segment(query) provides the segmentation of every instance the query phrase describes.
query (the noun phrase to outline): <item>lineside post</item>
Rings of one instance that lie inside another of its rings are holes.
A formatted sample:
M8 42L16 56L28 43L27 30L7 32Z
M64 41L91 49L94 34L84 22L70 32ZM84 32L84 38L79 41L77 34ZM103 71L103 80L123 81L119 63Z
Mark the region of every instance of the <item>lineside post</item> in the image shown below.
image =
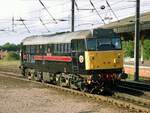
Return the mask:
M134 54L135 62L134 60L135 69L134 76L134 80L137 81L139 80L139 47L140 33L140 0L136 0L136 9L135 24L135 39L134 50Z
M72 4L71 15L72 15L71 18L71 32L74 32L74 12L75 6L74 8L75 4L75 0L72 0Z

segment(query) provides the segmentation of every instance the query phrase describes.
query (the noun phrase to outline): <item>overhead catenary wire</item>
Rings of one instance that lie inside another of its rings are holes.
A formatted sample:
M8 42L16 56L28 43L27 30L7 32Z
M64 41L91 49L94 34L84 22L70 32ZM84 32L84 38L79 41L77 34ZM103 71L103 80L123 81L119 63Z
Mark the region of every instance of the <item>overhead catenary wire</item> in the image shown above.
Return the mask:
M39 19L42 24L49 33L50 31L49 30L41 18L39 16Z
M20 16L20 20L17 20L22 22L22 23L25 27L27 29L28 33L32 33L31 32L28 28L24 22L24 21Z
M96 9L83 8L79 8L78 4L77 4L76 0L75 0L75 4L76 8L78 11L83 10L92 10L92 11Z
M14 15L12 18L12 32L14 32L14 23L15 25L14 20Z
M108 6L112 12L113 14L116 18L119 23L119 20L117 16L111 6L107 0L105 0Z
M124 11L130 9L130 8L134 8L135 6L126 5L126 4L123 6L121 7L117 6L116 8L116 4L121 3L121 1L121 0L110 1L110 0L108 1L111 6L115 12L117 14L119 13L117 12L120 12L124 10ZM96 13L91 12L90 14L86 15L82 15L82 11L80 9L79 11L79 16L78 21L80 21L79 25L81 22L81 25L83 21L84 22L83 20L85 20L85 23L89 20L91 20L92 23L92 18L90 18L97 15L97 13ZM30 16L29 18L27 17L24 22L25 22L28 27L32 30L34 27L30 27L29 24L30 23L35 23L36 26L36 24L39 20L39 16L38 16L34 18L33 18ZM106 13L104 12L99 12L102 10L98 9L99 8L99 4L101 4L101 1L98 2L100 3L96 2L99 0L92 0L92 1L94 4L97 10L102 17L104 16L102 15ZM54 22L53 20L49 20L49 22L47 26L51 26L51 22L54 27ZM45 24L46 22L47 20L48 22L48 18L46 21L45 19L46 19L43 15L43 17L41 17ZM50 12L50 8L52 8L56 7L55 5L53 6L47 6L47 7ZM10 25L11 19L7 20L6 21L7 24L7 21L9 26L13 25L12 24ZM82 6L84 6L84 4L82 5L81 6L80 5L77 0L76 1L78 4L79 5L78 8L83 8L84 10L84 7L80 7ZM147 4L143 3L141 7L145 7L148 6L148 2ZM65 14L63 16L62 14L61 18L66 19L68 19L68 16L65 17ZM59 17L57 15L57 18L55 18L59 25L60 25L59 20L58 22ZM67 3L65 2L63 3L62 3L59 5L60 7L64 5L65 4ZM121 19L120 13L119 15L117 15L119 17L117 18ZM26 23L25 21L34 21L32 22ZM148 11L148 9L144 10L142 11ZM99 18L97 17L93 19L95 19L95 20ZM66 10L62 12L67 12L68 11ZM1 20L0 18L0 21L5 21L5 20ZM35 27L36 29L40 29L36 27ZM122 1L126 1L127 0L122 0ZM42 10L45 10L43 7ZM35 14L33 13L32 13L33 15ZM68 14L66 13L66 14L67 16ZM111 23L113 21L112 19ZM14 29L17 30L17 28ZM101 0L104 1L106 0ZM39 11L38 9L37 12ZM19 23L14 23L17 24ZM70 3L69 1L68 3ZM95 10L93 11L95 12ZM68 21L70 21L69 19ZM93 23L95 23L94 21ZM64 25L66 25L65 23ZM130 14L131 16L131 13ZM133 13L132 14L133 16ZM10 28L11 30L11 27Z
M100 18L103 23L104 25L105 23L105 21L104 20L99 13L95 6L91 0L89 0L91 5L92 5L95 10L97 14Z
M49 11L46 7L41 0L39 0L40 3L50 16L57 25L57 21L56 20Z

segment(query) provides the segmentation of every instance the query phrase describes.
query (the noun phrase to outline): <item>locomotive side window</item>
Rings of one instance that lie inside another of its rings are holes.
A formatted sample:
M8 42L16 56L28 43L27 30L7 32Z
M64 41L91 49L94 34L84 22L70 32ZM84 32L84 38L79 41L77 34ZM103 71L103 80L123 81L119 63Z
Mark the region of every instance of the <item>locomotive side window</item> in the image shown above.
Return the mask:
M57 44L57 50L59 54L61 51L61 45L59 44Z
M33 44L31 47L31 54L35 54L35 46Z
M64 53L64 44L60 44L61 46L61 53Z
M47 45L47 55L51 56L56 50L54 49L56 49L55 46L57 44L49 44L51 45Z
M47 55L46 54L47 52L47 49L49 45L43 45L43 54Z
M66 44L68 43L64 44L64 53L67 53L68 51L68 44Z
M44 52L44 45L40 45L40 54L44 54L45 50Z
M71 53L71 44L69 42L67 45L67 53Z
M57 44L54 44L54 53L57 53Z
M40 46L38 44L36 47L36 54L39 54L40 50Z
M26 47L26 53L30 53L30 46L28 44Z

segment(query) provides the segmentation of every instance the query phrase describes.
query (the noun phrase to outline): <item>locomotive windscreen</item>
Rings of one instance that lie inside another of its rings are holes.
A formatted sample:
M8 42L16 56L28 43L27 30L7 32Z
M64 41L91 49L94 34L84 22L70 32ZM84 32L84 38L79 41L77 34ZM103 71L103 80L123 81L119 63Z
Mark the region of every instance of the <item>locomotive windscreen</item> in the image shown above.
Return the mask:
M102 51L100 50L120 50L121 48L121 41L119 37L115 37L111 38L97 38L89 39L91 38L87 39L86 38L87 50L91 51L95 51L96 50L97 51L98 50Z

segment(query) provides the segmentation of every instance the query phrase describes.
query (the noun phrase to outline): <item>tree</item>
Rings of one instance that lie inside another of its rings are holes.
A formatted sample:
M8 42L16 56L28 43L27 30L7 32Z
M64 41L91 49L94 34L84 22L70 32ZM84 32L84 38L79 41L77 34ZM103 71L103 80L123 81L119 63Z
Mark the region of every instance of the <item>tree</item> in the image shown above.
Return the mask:
M19 51L20 49L20 45L18 43L18 45L8 43L4 44L2 47L1 45L1 49L9 51Z

